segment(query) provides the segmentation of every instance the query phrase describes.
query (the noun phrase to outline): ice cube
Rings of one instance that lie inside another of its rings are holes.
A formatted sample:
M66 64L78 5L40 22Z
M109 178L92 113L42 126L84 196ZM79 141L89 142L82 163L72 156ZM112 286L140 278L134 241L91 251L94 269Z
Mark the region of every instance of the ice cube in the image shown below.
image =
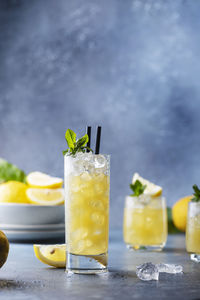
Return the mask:
M102 210L104 209L104 206L100 200L91 200L90 203L91 206L97 209Z
M79 175L84 172L93 172L94 170L94 160L93 156L95 156L91 153L83 153L79 152L74 158L73 163L72 165L73 169L72 171L73 175Z
M181 265L169 264L159 263L161 264L157 264L158 271L161 272L175 274L184 272L183 271L183 267Z
M84 167L84 161L82 160L76 160L73 165L73 175L78 175L84 172L85 168Z
M71 233L71 239L74 241L80 240L86 238L88 235L88 229L84 227L82 227L77 229Z
M102 155L95 155L95 159L94 160L96 169L97 168L103 168L105 166L106 162L106 158Z
M99 225L103 225L105 220L105 217L103 215L96 212L94 212L93 214L92 212L91 218L93 222Z
M85 248L85 241L83 240L81 240L77 242L76 247L76 252L78 253L82 252Z
M82 179L80 180L86 181L86 182L91 180L92 177L91 176L88 172L83 172L85 173L81 174L80 178Z
M93 243L90 239L86 239L85 243L86 245L86 247L90 247L94 244Z
M152 262L148 262L136 267L136 275L137 275L139 279L146 281L153 280L158 280L159 278L159 274L158 267L154 264L150 263Z

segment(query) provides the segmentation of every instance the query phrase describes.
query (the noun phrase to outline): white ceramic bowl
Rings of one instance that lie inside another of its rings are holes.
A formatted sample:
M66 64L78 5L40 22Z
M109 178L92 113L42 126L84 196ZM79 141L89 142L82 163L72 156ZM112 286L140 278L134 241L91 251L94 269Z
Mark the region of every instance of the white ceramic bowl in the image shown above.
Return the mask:
M59 224L64 223L64 205L56 206L43 206L27 204L4 203L0 203L0 227L2 224L17 225L36 225L55 224Z

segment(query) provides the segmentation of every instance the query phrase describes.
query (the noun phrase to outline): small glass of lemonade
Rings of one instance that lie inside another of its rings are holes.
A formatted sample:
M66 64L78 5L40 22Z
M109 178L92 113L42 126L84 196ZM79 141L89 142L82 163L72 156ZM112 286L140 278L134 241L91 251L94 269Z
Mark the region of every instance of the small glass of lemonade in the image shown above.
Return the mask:
M125 201L124 216L124 221L123 230L124 240L128 248L136 250L149 250L160 251L165 246L167 238L167 215L165 198L162 195L162 190L160 189L159 193L149 193L153 191L152 188L155 190L158 186L153 185L140 177L141 181L145 183L141 194L140 193L126 197Z
M188 205L187 225L186 228L186 247L188 253L189 251L191 260L198 262L200 262L200 202L195 202L191 201Z

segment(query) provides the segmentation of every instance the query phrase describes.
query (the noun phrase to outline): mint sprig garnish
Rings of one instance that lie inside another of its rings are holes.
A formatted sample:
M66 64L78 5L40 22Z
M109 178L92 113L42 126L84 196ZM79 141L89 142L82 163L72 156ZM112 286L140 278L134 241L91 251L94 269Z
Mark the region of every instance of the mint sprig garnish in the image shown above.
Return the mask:
M193 186L194 194L193 192L194 197L190 200L193 202L200 202L200 190L196 184L194 184Z
M133 192L134 193L129 196L137 197L142 194L143 194L146 187L146 185L144 185L138 180L136 180L134 184L130 184L130 187Z
M89 138L87 134L86 134L82 137L78 139L77 140L76 133L71 130L72 129L67 129L66 133L65 134L65 138L67 142L69 149L63 151L63 155L65 155L67 153L70 155L74 155L78 152L86 152L86 150L87 150L94 152L88 146L87 148L87 144L89 140Z

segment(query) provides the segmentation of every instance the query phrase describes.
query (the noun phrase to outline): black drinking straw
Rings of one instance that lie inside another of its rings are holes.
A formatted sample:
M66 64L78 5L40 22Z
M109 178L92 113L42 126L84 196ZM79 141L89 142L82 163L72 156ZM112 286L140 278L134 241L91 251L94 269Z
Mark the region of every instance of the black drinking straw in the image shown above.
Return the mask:
M89 139L87 145L87 147L91 148L90 147L91 133L91 126L87 126L87 134ZM89 152L91 150L87 149L86 148L86 152Z
M97 129L96 143L95 154L99 154L100 146L101 132L101 126L98 126Z

